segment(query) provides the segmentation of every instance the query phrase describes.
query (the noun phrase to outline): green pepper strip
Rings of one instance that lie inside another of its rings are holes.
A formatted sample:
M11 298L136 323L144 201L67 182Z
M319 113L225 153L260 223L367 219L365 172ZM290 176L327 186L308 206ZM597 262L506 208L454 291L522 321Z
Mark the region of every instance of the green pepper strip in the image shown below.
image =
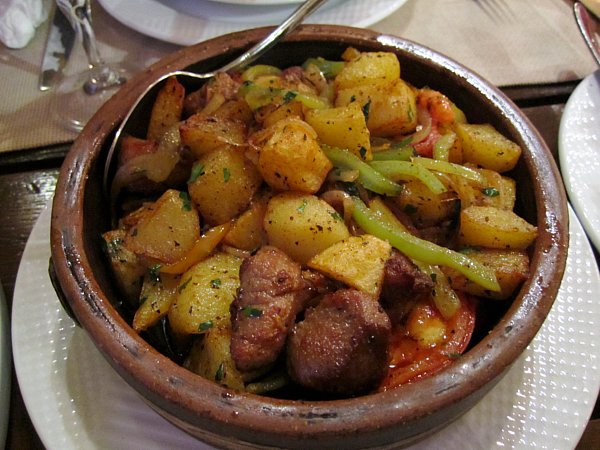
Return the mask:
M428 264L443 265L455 269L472 281L491 291L498 292L500 288L494 271L480 263L471 259L466 255L419 238L394 226L371 210L357 197L352 197L354 205L352 217L363 230L379 238L387 241L395 248L410 258L418 260Z
M373 152L373 161L388 161L393 160L406 161L410 161L411 157L415 156L415 152L414 147L410 146L403 146L398 148L394 147L389 149L378 152Z
M253 81L259 77L264 76L279 76L282 71L278 68L274 66L257 64L249 67L243 72L241 76L243 81Z
M322 149L326 156L330 159L334 166L343 169L353 169L358 171L358 181L367 189L381 195L385 195L396 196L402 191L403 187L387 178L348 150L322 145Z
M439 160L423 157L414 157L410 161L432 171L455 175L468 179L482 185L486 182L485 177L475 170L461 165Z
M307 107L311 109L325 109L330 107L329 103L324 99L318 96L286 89L263 87L248 81L242 84L238 90L238 95L244 98L252 110L256 110L271 103L279 102L283 99L288 98L292 98L302 103Z
M439 160L448 161L451 147L453 146L456 139L456 134L453 132L449 132L439 138L436 142L433 147L433 159Z
M316 66L326 78L333 78L339 74L345 65L345 61L333 61L327 60L321 57L315 58L310 58L305 61L302 66L305 70L310 64Z
M445 192L447 190L443 183L432 173L423 166L407 161L372 161L369 165L386 177L396 182L402 180L407 180L415 178L424 183L433 193L438 194Z

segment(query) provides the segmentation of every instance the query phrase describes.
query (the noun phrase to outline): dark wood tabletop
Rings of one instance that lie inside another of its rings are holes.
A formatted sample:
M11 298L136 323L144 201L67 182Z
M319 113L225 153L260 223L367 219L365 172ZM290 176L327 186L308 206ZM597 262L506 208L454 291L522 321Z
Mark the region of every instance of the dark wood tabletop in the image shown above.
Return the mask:
M28 237L39 215L48 201L52 198L61 163L69 147L69 143L39 149L23 150L0 154L0 203L2 210L2 219L0 223L0 279L3 285L7 299L9 312L11 311L15 282L20 261ZM504 92L520 107L538 129L556 158L559 122L566 101L578 82L569 82L544 86L504 88ZM44 448L32 424L22 399L13 366L8 431L6 449L15 450ZM594 411L577 449L600 449L600 414L598 400Z

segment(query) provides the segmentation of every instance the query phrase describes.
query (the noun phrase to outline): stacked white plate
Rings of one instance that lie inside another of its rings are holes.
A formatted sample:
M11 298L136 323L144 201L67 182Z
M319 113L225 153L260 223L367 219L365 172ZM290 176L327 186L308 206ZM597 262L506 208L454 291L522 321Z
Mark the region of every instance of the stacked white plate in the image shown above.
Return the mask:
M279 24L296 9L302 0L98 0L107 12L124 25L146 35L168 42L181 45L190 45L219 35L250 28ZM403 5L407 0L329 0L304 21L308 23L333 24L361 27L367 27L385 18Z

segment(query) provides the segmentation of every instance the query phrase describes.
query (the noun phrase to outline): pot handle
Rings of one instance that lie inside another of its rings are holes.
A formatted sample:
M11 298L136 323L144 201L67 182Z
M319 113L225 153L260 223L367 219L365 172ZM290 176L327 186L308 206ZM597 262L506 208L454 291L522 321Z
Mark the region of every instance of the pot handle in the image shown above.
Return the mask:
M76 325L80 327L79 321L77 320L69 303L60 285L58 278L52 258L49 258L48 272L52 285L63 308L69 317L73 320Z

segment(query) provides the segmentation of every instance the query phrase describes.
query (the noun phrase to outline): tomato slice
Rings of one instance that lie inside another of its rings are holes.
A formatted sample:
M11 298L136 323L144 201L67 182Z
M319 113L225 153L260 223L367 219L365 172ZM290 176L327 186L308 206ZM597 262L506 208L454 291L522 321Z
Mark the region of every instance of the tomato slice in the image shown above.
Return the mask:
M461 306L454 316L447 320L443 318L430 300L424 300L413 308L426 308L429 315L445 325L444 337L442 342L431 346L425 345L410 336L405 325L399 325L393 330L390 345L390 364L388 372L379 387L379 391L384 391L428 377L448 366L467 348L475 326L475 299L461 293L459 295Z

